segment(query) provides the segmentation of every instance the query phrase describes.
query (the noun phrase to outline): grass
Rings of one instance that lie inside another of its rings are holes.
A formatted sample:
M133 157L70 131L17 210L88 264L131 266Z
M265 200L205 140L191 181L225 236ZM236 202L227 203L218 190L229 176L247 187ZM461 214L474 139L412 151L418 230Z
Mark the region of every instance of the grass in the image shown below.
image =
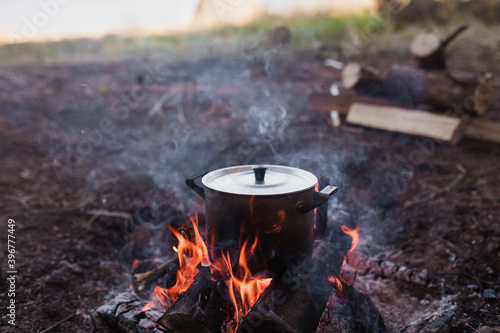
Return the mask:
M242 27L228 27L205 31L168 35L144 36L109 36L97 39L78 39L41 43L30 43L0 46L0 64L14 66L36 64L71 63L93 61L106 61L145 56L152 57L171 57L175 59L184 59L192 56L194 60L198 57L222 53L240 52L242 47L250 47L266 41L268 34L275 26L287 26L293 35L291 46L299 50L310 47L312 41L332 43L345 37L350 28L362 32L369 22L373 22L377 17L373 15L365 14L342 16L335 16L323 14L313 17L299 17L287 18L265 17Z
M109 36L98 39L79 39L42 43L31 43L0 46L0 66L16 66L69 63L113 61L124 59L141 59L145 57L152 59L189 60L194 61L207 57L218 57L234 54L250 53L255 60L263 56L270 47L267 40L270 31L277 26L287 26L290 30L293 37L287 50L296 51L311 50L315 41L328 45L343 45L342 53L348 54L353 51L357 55L385 50L390 52L397 51L407 52L412 38L419 32L430 26L404 24L394 20L387 22L376 14L364 14L337 16L323 14L312 17L299 16L290 18L264 17L245 26L224 28L179 34L144 36ZM498 34L500 26L490 27L477 23L459 40L464 41L468 40L477 47L472 48L482 52L491 53L499 41ZM456 27L451 25L438 28L443 36ZM330 54L325 52L325 56L339 56L339 52ZM481 40L474 39L474 35L482 36Z

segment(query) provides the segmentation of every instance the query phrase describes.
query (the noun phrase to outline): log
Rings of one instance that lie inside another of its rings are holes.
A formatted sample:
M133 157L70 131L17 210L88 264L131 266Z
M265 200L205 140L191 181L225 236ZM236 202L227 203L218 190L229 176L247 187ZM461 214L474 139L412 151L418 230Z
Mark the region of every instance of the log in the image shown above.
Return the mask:
M337 289L325 278L323 283L313 286L307 281L297 276L285 276L285 282L278 280L273 284L262 294L260 299L243 319L238 328L237 333L241 333L258 332L262 333L273 332L285 332L294 333L298 332L311 333L315 332L323 312L328 302L330 294Z
M346 116L352 104L358 102L358 103L371 104L376 105L395 106L396 104L389 100L367 96L353 94L336 96L332 96L328 94L313 93L309 97L308 104L308 108L315 111L323 112L327 112L336 111L341 114Z
M96 311L100 326L107 329L101 331L109 332L140 333L149 332L152 333L159 333L166 332L156 323L163 311L153 308L145 312L141 312L146 302L140 299L132 291L128 291L117 295L114 299L101 306Z
M452 41L468 28L467 24L458 28L443 40L434 32L426 32L418 34L411 43L410 50L419 67L426 70L443 70L446 68L445 49Z
M347 122L352 124L409 134L423 136L445 141L454 144L458 143L461 135L460 131L462 124L462 120L455 118L438 115L423 111L384 106L375 106L364 104L354 103L351 107L347 116Z
M218 282L214 281L210 278L210 270L202 269L198 274L195 281L185 293L181 294L174 304L168 309L158 321L160 325L169 330L178 333L210 333L221 332L221 326L225 320L233 315L234 312L229 301L223 299L221 292L219 290Z
M288 332L292 333L301 332L305 333L315 332L331 293L336 291L336 287L328 281L328 276L339 276L343 258L340 253L339 244L327 243L315 249L314 258L308 258L299 265L289 265L281 279L274 279L270 286L265 290L249 312L242 320L236 333L263 332Z
M464 136L470 138L488 141L500 144L500 124L482 120L478 119L471 119L466 125L464 131Z
M366 65L361 64L356 62L352 62L344 66L341 73L341 82L343 87L347 89L352 89L369 94L373 94L382 88L382 84L383 80L380 74L377 70Z
M486 73L478 77L474 80L469 79L467 83L459 83L455 80L450 78L448 74L444 72L427 72L420 69L408 66L396 65L391 68L384 82L384 87L385 97L393 101L399 105L409 108L414 108L421 104L427 104L437 109L456 110L471 112L481 115L485 113L491 102L491 98L493 94L493 77L491 73Z
M345 282L341 281L342 285L342 292L339 294L335 293L330 297L330 301L323 314L316 333L343 333L366 332L381 333L386 332L386 328L382 316L368 296Z

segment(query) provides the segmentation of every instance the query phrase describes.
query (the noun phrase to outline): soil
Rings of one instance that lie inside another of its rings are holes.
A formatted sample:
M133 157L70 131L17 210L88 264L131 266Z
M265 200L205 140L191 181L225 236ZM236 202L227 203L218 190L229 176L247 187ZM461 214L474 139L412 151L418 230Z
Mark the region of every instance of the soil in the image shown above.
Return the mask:
M96 309L117 294L129 289L133 261L171 257L171 237L165 225L179 222L184 216L204 210L196 195L183 184L186 176L230 165L264 163L296 166L330 178L330 183L339 187L339 192L330 201L330 226L361 224L361 241L358 250L378 259L389 259L398 265L427 270L432 283L426 286L380 278L359 278L356 283L370 295L380 309L390 331L399 331L424 313L435 311L444 304L456 304L462 310L449 329L453 332L472 332L482 326L500 326L500 145L465 139L456 146L423 138L345 125L335 129L328 126L323 114L307 110L307 98L312 91L327 92L340 73L323 65L323 56L316 51L297 53L285 46L268 46L265 58L252 57L251 51L222 58L208 58L197 62L144 58L111 62L28 66L2 69L0 73L0 139L1 143L0 204L2 244L7 244L7 219L15 220L16 318L12 328L3 309L0 332L39 332L75 313L50 332L112 332L95 314ZM395 62L409 63L406 54L380 54L358 56L383 68ZM498 93L484 118L500 122ZM7 246L2 247L1 286L7 288ZM3 292L1 307L5 310L9 300Z

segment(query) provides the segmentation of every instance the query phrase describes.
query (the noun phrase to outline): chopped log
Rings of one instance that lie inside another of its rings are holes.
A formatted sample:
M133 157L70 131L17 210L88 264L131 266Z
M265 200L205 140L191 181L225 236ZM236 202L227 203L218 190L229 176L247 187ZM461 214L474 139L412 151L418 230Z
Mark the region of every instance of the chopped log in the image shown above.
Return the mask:
M439 109L452 110L460 109L462 111L472 112L481 115L486 111L490 104L493 91L493 78L491 73L486 73L479 77L473 81L469 80L468 83L458 83L454 80L449 78L448 74L444 72L427 72L413 67L400 65L396 65L391 68L384 82L384 91L386 95L384 97L394 101L399 105L409 108L414 108L421 104L427 104Z
M361 64L356 62L351 62L353 63L349 63L343 67L341 75L341 82L343 87L347 89L354 89L366 93L373 93L373 92L381 89L383 81L380 74L377 70L366 65Z
M261 296L259 300L242 320L236 333L259 332L265 333L270 332L288 332L292 333L301 332L315 332L323 312L328 302L330 294L336 290L330 282L325 277L323 282L318 285L312 285L307 281L298 276L285 276L286 283L282 280L278 280L267 289Z
M488 141L500 144L500 124L482 120L478 119L471 119L469 123L465 127L464 132L464 136L470 138Z
M272 332L287 332L294 333L301 332L306 333L315 332L331 293L336 291L336 287L328 281L328 276L339 276L343 260L338 244L329 243L325 241L320 247L316 248L312 258L307 258L298 265L289 265L281 279L274 279L270 286L265 290L249 312L242 320L238 328L237 333L257 332L261 333Z
M375 106L364 104L354 103L351 107L347 116L347 123L403 133L423 136L445 141L454 144L458 143L460 136L460 129L463 123L460 119L438 115L423 111L384 106Z
M342 285L342 291L340 294L336 293L332 294L329 302L323 314L318 327L315 333L343 333L366 332L381 333L386 332L386 328L382 316L368 296L345 282L341 281Z
M229 301L223 299L218 287L218 282L211 280L208 270L202 270L196 277L195 281L185 293L181 294L174 304L168 309L158 321L160 325L167 329L177 333L211 333L220 332L222 323L233 314L232 306Z
M411 43L410 50L419 67L426 70L443 70L446 68L445 49L449 43L450 43L464 31L469 27L466 24L458 28L443 40L434 32L426 32L418 34Z
M388 100L368 96L352 94L348 95L332 96L328 94L313 93L309 97L308 104L308 108L315 111L326 112L336 111L340 114L345 115L347 114L352 104L357 102L366 104L383 105L388 106L395 105L394 103Z

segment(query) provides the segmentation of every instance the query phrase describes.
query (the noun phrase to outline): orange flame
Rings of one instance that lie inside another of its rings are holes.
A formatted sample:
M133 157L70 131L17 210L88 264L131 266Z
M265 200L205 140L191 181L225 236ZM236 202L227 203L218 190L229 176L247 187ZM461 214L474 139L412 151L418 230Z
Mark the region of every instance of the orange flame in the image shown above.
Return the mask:
M359 242L359 232L358 230L360 226L360 224L359 223L355 229L351 229L347 227L344 225L341 226L343 232L348 235L352 238L351 248L350 248L349 252L352 252L357 246Z
M135 259L132 264L132 269L134 269L140 261L137 259Z
M194 232L194 243L177 230L169 226L170 230L174 234L178 241L178 246L173 249L177 252L180 266L177 275L176 284L172 287L167 289L156 286L153 293L153 298L150 302L146 304L142 310L144 312L160 304L167 308L176 301L179 295L184 292L190 287L199 271L198 266L210 266L213 280L217 276L228 277L226 283L228 287L231 301L235 309L235 328L229 328L229 332L235 332L239 322L248 312L258 299L264 290L270 284L272 279L267 277L267 273L260 273L256 275L252 275L248 267L247 260L252 258L254 261L258 245L257 237L249 249L247 239L240 250L238 264L236 268L237 274L233 273L233 269L228 252L220 258L216 258L211 262L208 254L208 250L198 230L198 219L196 215L195 218L190 217ZM284 220L284 212L279 214Z
M171 231L178 240L178 246L173 249L177 252L179 261L179 268L177 275L176 283L173 287L166 289L156 286L153 295L153 300L146 304L142 311L146 311L160 303L166 307L170 306L177 299L180 294L184 292L190 287L199 271L198 265L209 266L210 262L207 248L198 230L198 217L189 217L195 233L195 243L192 242L174 228L168 226Z
M255 256L255 251L257 247L257 240L256 238L251 247L247 250L248 239L245 242L240 251L238 264L239 272L238 276L233 273L231 262L228 254L222 257L230 277L229 281L227 282L228 286L230 299L235 309L235 327L229 328L229 332L235 332L239 324L239 321L244 317L257 301L264 290L268 287L272 280L271 278L267 278L265 273L261 273L253 276L248 268L247 259Z
M315 191L318 192L319 190L319 184L318 182L315 186ZM317 206L314 210L314 215L316 215L318 207L317 209Z
M141 311L142 312L143 312L147 311L161 303L164 307L169 307L170 303L168 297L168 290L157 286L154 288L153 295L153 299L145 305Z
M337 291L337 295L341 294L343 289L341 281L338 278L331 276L329 277L328 278L329 282L333 283L331 284L336 284Z

